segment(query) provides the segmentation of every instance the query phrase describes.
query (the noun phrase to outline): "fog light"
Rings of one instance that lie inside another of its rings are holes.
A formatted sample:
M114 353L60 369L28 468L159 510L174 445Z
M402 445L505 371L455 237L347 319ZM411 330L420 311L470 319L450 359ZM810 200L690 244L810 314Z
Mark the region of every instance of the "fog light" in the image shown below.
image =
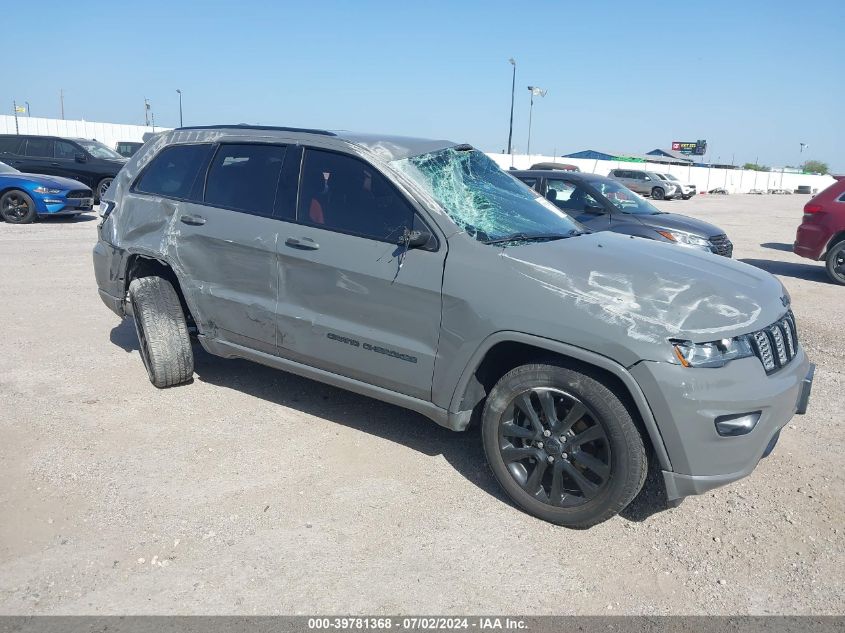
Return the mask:
M47 204L63 204L65 200L59 199L44 198L43 201Z
M750 413L721 416L717 417L715 421L716 430L720 436L741 436L749 433L754 429L762 413L758 411Z

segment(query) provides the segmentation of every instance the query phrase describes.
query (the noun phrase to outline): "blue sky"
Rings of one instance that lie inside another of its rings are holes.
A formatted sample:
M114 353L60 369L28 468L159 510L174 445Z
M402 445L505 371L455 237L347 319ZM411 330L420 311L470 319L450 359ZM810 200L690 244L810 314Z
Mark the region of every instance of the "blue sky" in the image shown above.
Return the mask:
M845 171L845 0L786 1L558 2L329 2L159 2L75 2L51 1L6 3L3 12L6 25L28 25L23 47L7 47L0 84L0 102L29 101L34 116L59 116L59 88L65 88L65 118L143 124L143 98L150 98L158 125L178 125L178 87L184 92L185 125L241 122L348 129L445 138L469 143L487 151L501 151L507 144L511 73L508 57L518 60L514 139L517 151L526 151L530 83L549 89L546 97L535 101L531 153L561 154L586 149L643 152L681 140L708 139L710 159L752 161L778 166L799 162L799 142L810 144L803 157L828 161L835 170Z

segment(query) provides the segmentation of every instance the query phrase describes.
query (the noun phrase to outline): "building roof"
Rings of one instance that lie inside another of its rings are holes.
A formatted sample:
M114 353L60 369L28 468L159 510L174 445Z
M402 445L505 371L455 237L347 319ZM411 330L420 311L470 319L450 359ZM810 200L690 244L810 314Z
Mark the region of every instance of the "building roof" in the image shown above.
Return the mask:
M669 149L669 150L658 148L646 153L649 156L666 157L684 163L690 163L694 162L693 158L681 152Z
M677 163L688 164L693 161L686 157L681 160L672 157L650 154L641 154L629 152L606 152L594 150L586 150L579 152L565 155L564 158L575 158L618 161L647 162L672 164Z

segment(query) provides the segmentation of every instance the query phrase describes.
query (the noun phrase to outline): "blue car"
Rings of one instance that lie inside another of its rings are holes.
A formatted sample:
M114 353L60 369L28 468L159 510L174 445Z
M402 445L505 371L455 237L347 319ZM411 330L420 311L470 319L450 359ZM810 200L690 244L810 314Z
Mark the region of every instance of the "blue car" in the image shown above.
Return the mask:
M32 222L41 216L74 216L93 210L93 194L92 190L76 180L56 176L22 173L0 161L0 215L6 222L18 224Z

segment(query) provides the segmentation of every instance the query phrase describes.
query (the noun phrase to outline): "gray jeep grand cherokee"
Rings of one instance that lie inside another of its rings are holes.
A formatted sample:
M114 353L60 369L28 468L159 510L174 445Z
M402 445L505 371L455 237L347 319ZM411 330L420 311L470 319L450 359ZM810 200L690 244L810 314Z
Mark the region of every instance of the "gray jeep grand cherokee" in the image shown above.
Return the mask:
M101 298L118 316L134 316L143 361L153 385L165 388L191 380L193 369L192 335L211 354L249 359L412 409L457 432L466 428L475 412L480 416L483 446L495 477L515 503L533 515L565 526L586 527L607 519L625 507L642 488L649 459L658 463L670 502L746 477L774 446L781 428L807 405L814 370L799 343L787 293L774 276L742 263L643 239L605 232L591 233L471 147L442 141L282 128L225 126L176 129L148 142L119 173L106 197L93 261Z

